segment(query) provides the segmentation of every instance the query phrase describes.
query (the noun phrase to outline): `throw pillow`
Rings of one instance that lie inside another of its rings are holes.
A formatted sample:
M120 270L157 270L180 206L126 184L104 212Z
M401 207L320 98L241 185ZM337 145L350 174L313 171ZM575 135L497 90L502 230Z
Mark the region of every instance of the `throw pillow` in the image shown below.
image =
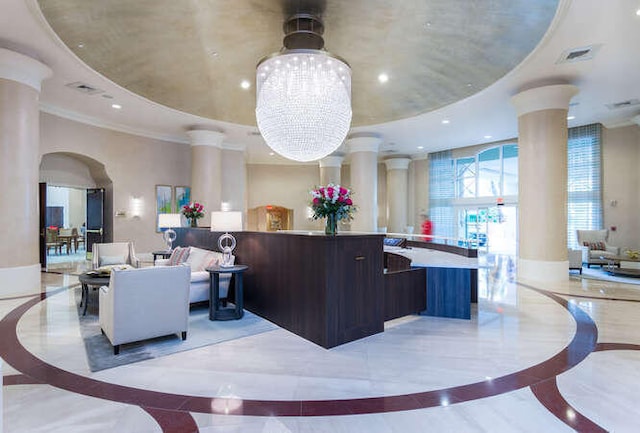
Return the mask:
M181 248L183 247L176 247L173 251L169 259L169 266L175 266L186 262L189 256L190 252L190 247Z
M125 264L127 259L123 256L100 256L99 261L99 266L104 266L121 264Z

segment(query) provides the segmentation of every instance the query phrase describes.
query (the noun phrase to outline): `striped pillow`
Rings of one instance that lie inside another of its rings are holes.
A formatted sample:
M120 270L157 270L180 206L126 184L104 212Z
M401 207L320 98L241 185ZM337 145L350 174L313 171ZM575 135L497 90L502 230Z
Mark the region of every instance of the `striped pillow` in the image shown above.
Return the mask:
M169 266L173 266L178 265L184 263L188 259L190 251L190 247L176 247L173 251L169 259Z

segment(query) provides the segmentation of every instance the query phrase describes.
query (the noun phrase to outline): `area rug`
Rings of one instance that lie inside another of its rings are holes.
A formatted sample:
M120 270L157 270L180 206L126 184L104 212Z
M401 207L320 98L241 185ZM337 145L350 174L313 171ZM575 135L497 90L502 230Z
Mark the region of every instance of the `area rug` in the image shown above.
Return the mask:
M598 268L589 268L583 267L582 275L571 273L572 276L590 279L629 284L640 285L640 278L626 277L622 277L611 275L604 269Z
M83 339L90 369L93 372L160 357L171 354L259 334L274 330L279 328L270 322L245 310L243 318L238 320L222 321L210 321L208 306L204 305L195 305L191 308L189 318L189 325L187 338L184 342L178 334L121 345L119 356L113 354L113 349L106 336L102 335L98 321L97 308L92 308L98 301L97 297L90 299L89 308L86 315L82 317L82 308L78 308L81 334ZM91 290L89 295L98 295Z

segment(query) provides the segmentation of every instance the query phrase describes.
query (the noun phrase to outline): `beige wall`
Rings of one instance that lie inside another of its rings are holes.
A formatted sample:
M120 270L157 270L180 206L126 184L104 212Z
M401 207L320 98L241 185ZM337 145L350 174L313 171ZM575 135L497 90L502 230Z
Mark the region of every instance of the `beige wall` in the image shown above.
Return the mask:
M309 192L312 188L318 185L320 180L318 164L308 165L272 165L252 164L247 166L247 179L248 205L249 209L270 204L293 209L295 230L320 230L324 227L322 221L309 221L307 214L307 208L311 200Z
M612 245L620 246L623 250L627 248L640 249L640 176L638 172L640 168L640 126L629 126L612 129L603 128L603 145L602 149L603 169L603 197L604 227L610 229L609 240ZM611 231L612 226L616 226L616 231Z
M160 233L156 233L155 188L156 184L173 185L190 185L190 147L186 144L171 143L132 135L79 123L41 112L40 123L41 127L40 156L61 152L81 161L95 161L104 165L105 174L111 182L113 201L113 207L106 206L112 212L124 210L127 216L109 216L106 220L113 220L113 241L135 240L136 251L146 252L165 247ZM134 197L142 199L143 208L141 218L135 218L130 215L131 202ZM97 185L109 185L105 179L96 180Z

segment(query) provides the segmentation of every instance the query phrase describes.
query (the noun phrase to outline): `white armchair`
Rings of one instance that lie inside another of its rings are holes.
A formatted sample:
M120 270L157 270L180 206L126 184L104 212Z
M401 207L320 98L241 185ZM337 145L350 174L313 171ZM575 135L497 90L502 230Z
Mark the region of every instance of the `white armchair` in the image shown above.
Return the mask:
M607 258L614 258L620 254L620 248L607 243L608 237L608 230L605 229L601 230L577 230L577 236L578 242L582 251L582 261L589 267L592 265L607 265Z
M140 266L140 260L136 257L134 249L133 242L118 242L114 243L99 243L93 244L92 251L92 264L93 270L103 266L118 265L127 264L136 268Z
M99 323L102 331L114 347L114 354L118 355L121 344L177 333L181 333L182 339L186 339L188 327L189 307L189 291L190 269L188 265L167 267L152 267L122 270L115 269L111 272L109 286L100 287L99 302Z

